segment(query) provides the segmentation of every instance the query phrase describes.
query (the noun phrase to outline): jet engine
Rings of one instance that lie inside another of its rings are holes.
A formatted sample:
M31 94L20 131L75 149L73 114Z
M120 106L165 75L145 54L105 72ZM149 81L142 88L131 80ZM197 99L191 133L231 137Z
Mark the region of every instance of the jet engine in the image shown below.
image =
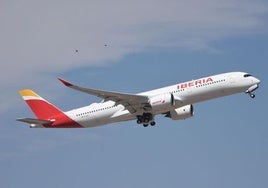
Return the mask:
M163 111L164 109L168 109L173 106L174 106L174 96L172 94L168 93L166 94L160 95L152 97L149 102L150 106L151 109L155 112L159 111Z
M167 117L171 118L173 120L179 120L189 118L193 116L194 114L194 109L192 104L184 106L183 107L177 108L167 113L166 116Z

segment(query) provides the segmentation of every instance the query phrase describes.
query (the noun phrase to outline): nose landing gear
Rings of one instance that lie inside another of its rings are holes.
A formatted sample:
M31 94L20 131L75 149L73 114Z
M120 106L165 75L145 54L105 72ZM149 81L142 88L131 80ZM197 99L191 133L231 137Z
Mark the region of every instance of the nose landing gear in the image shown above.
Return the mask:
M248 95L252 98L255 98L255 94L251 93L254 92L257 88L258 90L259 85L257 84L256 84L252 86L244 93L250 94Z
M255 94L252 93L252 91L247 91L246 94L248 94L252 99L255 98Z
M255 94L251 93L249 93L249 94L251 98L255 98Z

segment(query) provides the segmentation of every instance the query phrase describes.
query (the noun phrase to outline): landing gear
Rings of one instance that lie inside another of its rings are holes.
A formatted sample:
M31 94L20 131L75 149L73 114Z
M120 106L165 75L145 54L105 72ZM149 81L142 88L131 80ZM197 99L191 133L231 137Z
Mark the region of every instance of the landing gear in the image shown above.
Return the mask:
M251 99L252 98L255 98L255 94L250 94Z
M143 124L144 127L148 127L148 124Z
M251 98L255 98L255 94L254 94L250 92L245 92L247 93L247 95L248 93Z
M157 123L154 121L153 121L149 124L152 126L153 126Z
M142 122L142 121L138 119L137 122L137 124L141 124Z
M248 95L252 98L255 98L255 94L251 93L254 92L257 88L258 90L259 84L256 84L252 86L247 90L246 91L245 93L250 94Z
M148 127L149 123L152 127L153 126L156 124L153 118L153 115L150 113L143 113L143 115L138 115L137 118L137 124L143 124L144 127Z

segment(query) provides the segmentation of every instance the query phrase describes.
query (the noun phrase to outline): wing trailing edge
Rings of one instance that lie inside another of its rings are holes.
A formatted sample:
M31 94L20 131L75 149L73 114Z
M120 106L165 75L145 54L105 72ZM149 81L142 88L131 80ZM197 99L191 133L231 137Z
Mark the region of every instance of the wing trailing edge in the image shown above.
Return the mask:
M75 85L63 79L59 78L57 79L62 82L64 85L75 90L89 94L99 97L103 99L106 101L110 100L122 105L131 113L136 113L142 111L143 108L147 105L148 105L149 100L148 96L144 95L134 94L125 93L121 93L117 92L100 90L82 87L77 85Z

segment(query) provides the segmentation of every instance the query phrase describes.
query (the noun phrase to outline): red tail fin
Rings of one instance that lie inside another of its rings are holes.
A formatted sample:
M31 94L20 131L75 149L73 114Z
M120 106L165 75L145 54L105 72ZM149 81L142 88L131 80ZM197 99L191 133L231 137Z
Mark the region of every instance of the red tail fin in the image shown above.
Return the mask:
M37 118L42 119L48 119L60 113L62 113L62 111L55 106L44 99L31 90L30 89L20 90L20 94L31 109L37 117Z

